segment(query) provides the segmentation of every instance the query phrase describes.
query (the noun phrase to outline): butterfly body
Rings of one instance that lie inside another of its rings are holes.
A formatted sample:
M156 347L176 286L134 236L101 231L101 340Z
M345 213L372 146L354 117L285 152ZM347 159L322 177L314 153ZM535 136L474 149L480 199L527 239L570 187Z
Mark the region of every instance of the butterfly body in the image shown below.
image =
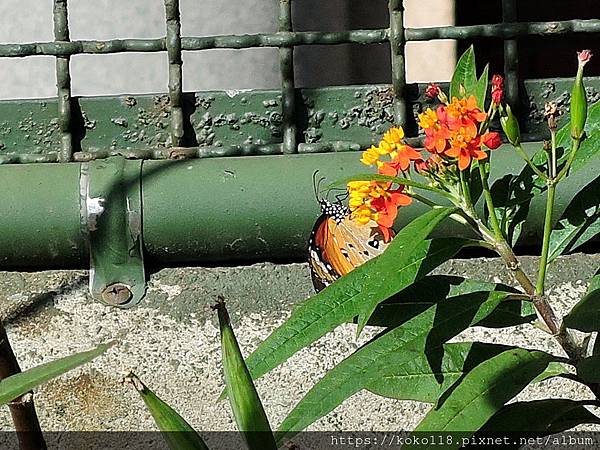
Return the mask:
M339 278L370 259L382 253L388 245L378 226L374 221L361 225L352 220L348 208L340 202L333 203L322 198L319 202L322 213L313 226L309 242L309 264L314 287L317 292L321 290Z

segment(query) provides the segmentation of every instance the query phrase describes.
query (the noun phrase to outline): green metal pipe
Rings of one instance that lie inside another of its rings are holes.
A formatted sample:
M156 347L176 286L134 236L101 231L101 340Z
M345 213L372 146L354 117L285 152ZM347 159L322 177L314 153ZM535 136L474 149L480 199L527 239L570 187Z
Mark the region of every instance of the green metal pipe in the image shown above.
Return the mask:
M320 212L313 192L312 174L316 170L329 181L370 171L359 163L359 152L219 158L170 161L143 161L142 171L143 239L147 259L157 264L194 263L206 264L222 261L291 259L304 261L309 231ZM0 216L0 263L3 268L88 267L88 252L82 225L79 194L80 163L0 166L0 209L5 213ZM492 181L507 173L519 173L522 163L509 146L504 146L494 152ZM543 199L538 199L531 207L522 243L531 243L532 236L540 232L543 212ZM579 189L576 182L559 187L558 207L564 207ZM398 227L424 211L425 207L416 204L401 210ZM458 225L449 222L438 234L465 233ZM526 151L533 152L540 144L526 144Z

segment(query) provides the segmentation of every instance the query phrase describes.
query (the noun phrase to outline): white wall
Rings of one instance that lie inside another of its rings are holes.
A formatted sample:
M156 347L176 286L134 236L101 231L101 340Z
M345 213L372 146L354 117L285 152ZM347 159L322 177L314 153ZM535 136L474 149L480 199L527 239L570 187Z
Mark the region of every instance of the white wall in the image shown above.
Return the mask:
M165 92L167 84L167 54L130 54L109 55L77 55L72 58L71 69L73 95L94 95ZM245 50L212 50L192 53L184 52L184 91L243 88L277 88L280 84L277 49L249 49ZM148 38L163 36L165 32L163 0L76 0L69 3L71 39L109 39L129 37ZM182 13L182 35L203 35L272 32L277 28L278 0L180 0ZM376 72L375 81L389 78L387 61L364 68L357 74L350 73L362 58L348 49L324 47L315 55L307 55L307 49L298 49L297 81L302 85L354 82L370 72ZM30 98L55 96L54 57L29 57L25 58L0 58L0 98ZM52 0L1 0L0 5L0 43L17 42L48 41L53 39L52 16ZM450 42L410 43L407 49L407 78L408 82L449 79L454 59L454 44ZM351 24L350 15L345 9L357 0L330 0L326 3L307 0L295 0L296 20L305 29L324 29L345 29ZM406 0L406 26L427 26L451 24L453 20L453 0ZM360 0L372 2L373 9L379 8L378 20L385 22L386 0ZM375 59L386 59L388 53L379 48ZM329 64L329 72L320 73L319 68Z

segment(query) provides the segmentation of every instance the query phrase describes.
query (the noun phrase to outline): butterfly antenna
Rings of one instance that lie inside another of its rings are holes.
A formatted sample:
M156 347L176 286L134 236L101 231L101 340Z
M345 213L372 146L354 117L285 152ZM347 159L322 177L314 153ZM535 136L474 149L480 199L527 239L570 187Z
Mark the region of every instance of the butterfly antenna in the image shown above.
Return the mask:
M335 195L336 201L339 203L341 203L349 197L349 195L348 191L344 191L346 192L340 193Z
M312 180L313 178L313 190L316 201L319 202L318 191L318 185L316 177L319 172L319 170L318 169L313 172Z
M319 196L320 186L322 182L327 178L325 177L320 177L317 181L317 175L319 171L317 168L313 174L313 187L315 198L317 201L317 203L320 203L321 198Z

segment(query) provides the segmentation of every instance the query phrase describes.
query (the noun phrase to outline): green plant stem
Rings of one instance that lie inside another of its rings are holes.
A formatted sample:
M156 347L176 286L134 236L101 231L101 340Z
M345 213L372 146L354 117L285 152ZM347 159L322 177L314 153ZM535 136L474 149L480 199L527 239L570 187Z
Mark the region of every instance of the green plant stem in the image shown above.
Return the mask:
M567 174L573 162L580 145L582 139L574 139L572 148L568 158L567 162L555 178L553 182L557 183Z
M557 156L556 152L557 148L556 139L556 131L553 129L551 129L551 164L549 167L549 178L555 179L557 175Z
M483 238L503 260L509 270L531 300L538 313L550 334L552 334L573 363L577 363L583 356L583 351L579 347L571 334L565 328L560 326L558 319L547 299L544 295L537 295L536 288L528 276L522 269L518 260L510 246L502 235L497 236L484 226L481 220L476 214L473 208L463 210L464 212L475 224L475 230L479 232Z
M551 306L548 302L546 296L537 294L536 289L527 275L520 267L519 262L514 253L506 241L503 238L495 241L495 247L497 252L503 259L507 267L532 301L539 315L550 332L556 339L573 363L577 363L582 357L582 349L580 349L573 337L565 328L560 326L556 316Z
M495 211L495 209L485 170L483 163L478 164L479 172L482 184L483 192L484 197L488 211L491 226L493 231L497 238L502 238L503 236Z
M528 156L522 147L520 143L516 146L514 146L515 149L519 155L529 166L534 172L537 175L544 180L548 180L548 176L538 169Z
M550 239L552 228L552 218L554 207L555 196L556 190L556 186L554 182L550 182L548 185L546 207L544 223L542 249L539 266L538 275L536 286L536 295L540 296L544 296L546 274L548 263L548 258L550 243Z
M474 229L479 231L480 225L475 222L472 217L458 213L452 213L449 217L456 222ZM416 200L428 206L432 207L438 207L439 205L432 201L427 198L413 192L410 192L410 196ZM480 241L480 245L479 243L478 246L487 248L491 250L495 250L492 246L485 241ZM455 205L460 208L462 205Z
M466 179L465 174L463 171L459 171L459 177L462 197L467 207L472 207L472 202L471 198L469 185Z

